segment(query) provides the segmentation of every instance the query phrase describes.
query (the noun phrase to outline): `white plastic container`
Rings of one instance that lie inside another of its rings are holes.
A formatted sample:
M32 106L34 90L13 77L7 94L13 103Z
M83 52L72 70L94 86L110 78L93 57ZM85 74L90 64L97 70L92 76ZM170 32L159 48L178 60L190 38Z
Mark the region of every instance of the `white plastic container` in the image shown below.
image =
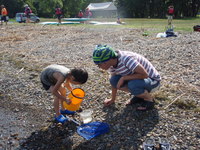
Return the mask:
M87 123L91 122L92 120L92 116L93 110L91 109L86 109L88 110L83 110L80 114L81 119L82 119L84 124Z

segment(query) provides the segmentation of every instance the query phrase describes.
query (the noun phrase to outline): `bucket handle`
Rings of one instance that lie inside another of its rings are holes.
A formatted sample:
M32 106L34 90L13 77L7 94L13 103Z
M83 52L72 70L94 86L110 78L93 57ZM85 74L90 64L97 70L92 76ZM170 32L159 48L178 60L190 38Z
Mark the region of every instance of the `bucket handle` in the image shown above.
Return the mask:
M83 99L85 97L79 97L73 94L73 91L71 91L71 93L73 96L74 97L79 99ZM81 88L81 90L82 90L82 89Z

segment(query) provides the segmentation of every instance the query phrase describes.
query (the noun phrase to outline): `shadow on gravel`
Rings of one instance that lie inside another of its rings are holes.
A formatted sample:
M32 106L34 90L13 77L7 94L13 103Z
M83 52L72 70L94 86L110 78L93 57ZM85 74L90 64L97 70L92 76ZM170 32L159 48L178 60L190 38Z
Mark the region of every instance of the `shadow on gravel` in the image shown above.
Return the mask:
M29 137L21 141L19 149L37 149L60 150L117 150L123 149L128 150L137 150L141 149L142 142L148 133L152 131L159 120L157 108L153 110L144 112L136 111L136 106L128 106L121 110L114 105L111 106L103 108L103 110L106 114L104 122L108 123L110 126L110 132L106 134L96 137L88 141L83 139L80 135L80 141L84 141L78 145L74 147L74 145L72 137L76 131L77 127L73 123L69 122L63 125L55 123L50 122L50 125L45 127L38 131L33 132Z
M76 130L76 126L73 125L69 122L65 123L64 125L56 123L52 123L52 121L49 126L45 127L42 129L38 131L34 132L27 138L23 140L20 144L19 150L20 149L32 149L37 150L35 149L48 150L71 150L72 148L72 140L70 135L72 135Z
M146 112L136 111L136 106L128 106L124 108L122 112L120 112L114 105L107 108L107 107L102 110L107 113L104 122L108 123L110 126L110 132L106 134L102 135L91 140L80 144L76 149L77 150L96 150L94 149L103 150L118 150L123 149L136 150L141 149L140 145L142 145L144 139L147 135L147 134L153 130L155 126L159 121L159 119L158 110L156 109L151 110Z

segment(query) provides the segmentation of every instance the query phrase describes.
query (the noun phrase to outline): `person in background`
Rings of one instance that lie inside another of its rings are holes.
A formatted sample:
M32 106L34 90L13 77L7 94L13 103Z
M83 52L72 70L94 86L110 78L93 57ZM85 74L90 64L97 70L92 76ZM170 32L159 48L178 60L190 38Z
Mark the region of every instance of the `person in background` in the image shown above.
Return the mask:
M4 5L1 5L1 25L3 25L3 20L6 24L6 26L8 21L7 17L8 13L7 10Z
M171 4L168 8L167 16L168 18L168 25L171 25L172 23L174 12L174 6L172 5Z
M129 104L141 103L141 106L137 108L137 110L144 111L151 109L154 107L154 103L153 98L150 93L152 90L159 87L161 79L160 75L156 69L154 67L146 58L139 54L133 52L127 51L116 51L112 48L110 46L104 45L97 45L94 50L93 53L93 60L96 65L100 68L104 70L108 70L108 73L109 71L111 75L110 82L112 87L112 91L111 98L104 101L104 105L107 106L111 105L111 104L115 103L116 99L117 91L120 90L127 92L131 92L130 93L135 96L130 100L126 102L127 106Z
M81 9L78 14L78 16L79 18L83 18L83 13Z
M92 16L92 12L88 9L90 8L86 8L84 16L86 17L84 18L90 18Z
M61 24L62 11L60 7L59 9L58 5L55 9L55 13L57 17L59 25L60 24Z
M83 84L87 81L88 77L88 74L86 70L80 69L74 68L76 69L69 69L64 66L55 64L51 65L50 65L43 69L42 73L41 71L40 79L44 89L47 91L50 91L54 97L54 104L53 102L55 113L55 120L58 122L63 123L67 121L67 118L62 114L73 114L74 112L66 110L65 109L63 105L63 101L66 101L67 104L70 104L71 102L70 100L66 98L66 93L67 89L71 92L73 89L71 85L72 84L76 85ZM61 105L61 109L60 107Z
M118 17L116 22L119 24L122 24L121 19Z
M31 8L27 5L29 4L25 4L24 6L25 8L26 22L26 23L30 23L30 15L32 12Z

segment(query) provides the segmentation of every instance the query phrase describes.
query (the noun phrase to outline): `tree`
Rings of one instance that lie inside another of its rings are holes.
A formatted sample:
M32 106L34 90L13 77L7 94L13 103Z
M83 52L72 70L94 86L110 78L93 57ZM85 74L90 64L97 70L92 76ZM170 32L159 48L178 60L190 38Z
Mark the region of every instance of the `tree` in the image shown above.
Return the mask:
M175 10L175 17L179 18L182 17L195 17L199 11L200 9L200 0L115 0L116 5L118 9L118 11L121 17L128 17L130 18L135 17L139 17L141 18L146 17L165 18L167 11L168 6L173 3ZM8 15L13 18L17 12L24 12L24 5L27 4L31 7L32 11L37 14L41 17L53 17L55 14L55 7L58 6L62 8L64 16L67 17L75 17L79 11L79 10L83 10L84 11L87 6L91 3L95 3L111 1L109 0L0 0L0 5L4 4L8 11Z
M23 12L24 11L23 7L24 3L22 0L0 0L0 4L2 5L6 5L5 6L8 12L9 17L14 17L17 12Z
M54 16L55 14L55 9L58 5L61 9L63 7L63 3L62 0L39 0L37 1L38 3L38 7L39 5L38 12L39 16L48 17L49 17L49 18Z
M164 18L167 12L167 9L170 4L174 5L175 9L175 17L195 17L199 11L200 7L200 0L116 0L115 2L119 11L120 14L124 17L148 17L148 16L153 17L160 18Z

